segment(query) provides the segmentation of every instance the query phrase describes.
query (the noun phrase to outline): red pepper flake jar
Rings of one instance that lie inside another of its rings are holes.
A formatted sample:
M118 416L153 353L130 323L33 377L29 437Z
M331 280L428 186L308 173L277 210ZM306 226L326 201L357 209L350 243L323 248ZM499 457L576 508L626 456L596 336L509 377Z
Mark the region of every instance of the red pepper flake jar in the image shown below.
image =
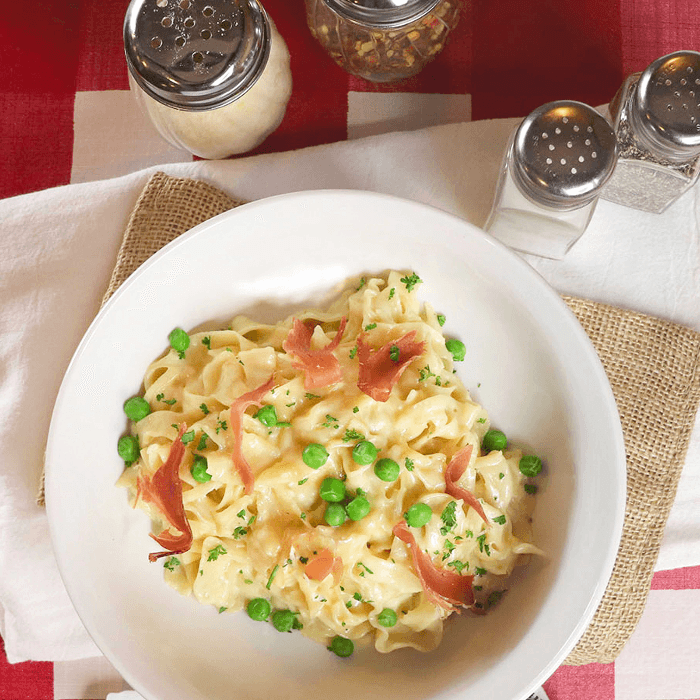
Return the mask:
M312 34L330 55L337 64L350 73L375 82L389 82L403 80L416 74L445 47L449 34L457 25L461 0L305 0L308 25Z

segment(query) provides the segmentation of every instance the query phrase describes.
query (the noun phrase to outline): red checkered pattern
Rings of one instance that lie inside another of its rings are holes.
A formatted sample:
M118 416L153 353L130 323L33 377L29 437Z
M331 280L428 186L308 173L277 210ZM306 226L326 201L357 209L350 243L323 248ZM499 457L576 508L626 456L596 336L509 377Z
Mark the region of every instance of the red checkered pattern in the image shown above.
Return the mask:
M626 73L641 70L656 57L682 48L700 49L700 14L697 0L464 0L463 16L445 51L418 76L399 85L375 85L347 75L328 58L306 29L302 0L262 0L290 47L294 90L283 124L257 151L276 152L348 139L354 95L363 94L380 99L394 95L459 96L470 97L470 113L463 118L480 119L521 116L543 103L555 99L577 99L596 106L610 100ZM76 154L89 151L80 140L79 127L92 113L84 105L99 106L101 95L119 100L128 88L120 31L128 0L22 0L4 3L0 16L0 63L3 67L0 100L0 198L76 182ZM615 664L560 668L544 686L551 700L700 700L700 675L697 650L700 646L700 566L659 573L654 577L646 612L632 639ZM0 649L0 700L98 700L125 687L104 661L59 663L33 662L9 665ZM108 122L101 133L118 133Z

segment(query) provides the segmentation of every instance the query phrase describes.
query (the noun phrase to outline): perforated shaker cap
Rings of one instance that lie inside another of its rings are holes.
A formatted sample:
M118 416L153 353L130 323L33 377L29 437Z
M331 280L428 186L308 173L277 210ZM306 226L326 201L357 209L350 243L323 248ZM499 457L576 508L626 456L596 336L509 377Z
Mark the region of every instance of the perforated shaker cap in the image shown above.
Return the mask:
M395 28L407 25L419 19L436 7L440 0L323 0L329 8L341 17L362 24L383 29Z
M612 128L605 118L589 106L575 101L558 101L545 104L526 117L517 129L514 139L511 156L514 179L522 192L538 205L563 210L576 209L595 199L614 170L617 149L616 138Z
M635 130L652 152L657 151L670 158L687 158L700 154L700 53L692 51L679 51L657 59L643 71L637 85L631 117Z
M165 105L183 110L200 111L220 107L239 98L257 81L265 66L270 52L270 26L266 13L257 0L131 0L126 13L124 25L124 42L127 65L136 83L149 95Z

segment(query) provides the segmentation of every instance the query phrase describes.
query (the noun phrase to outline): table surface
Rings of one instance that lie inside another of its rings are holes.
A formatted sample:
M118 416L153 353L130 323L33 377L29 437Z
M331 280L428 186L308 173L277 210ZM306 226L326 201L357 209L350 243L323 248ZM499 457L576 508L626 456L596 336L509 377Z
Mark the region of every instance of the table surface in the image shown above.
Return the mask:
M264 0L291 52L294 89L282 126L254 153L277 152L386 132L460 121L522 116L543 103L557 99L576 99L596 106L610 101L626 74L641 70L656 57L681 49L700 49L700 15L694 0L466 0L460 22L444 52L419 75L398 85L377 85L347 75L330 60L308 33L301 0ZM0 16L0 54L4 68L0 100L0 198L56 186L120 175L163 162L177 162L190 157L161 141L136 108L128 88L120 31L127 1L36 0L30 5L20 2L4 7ZM631 641L614 664L560 668L544 686L552 700L700 700L700 567L656 573L644 615ZM98 700L127 686L103 657L75 662L7 664L0 642L0 697L4 700Z

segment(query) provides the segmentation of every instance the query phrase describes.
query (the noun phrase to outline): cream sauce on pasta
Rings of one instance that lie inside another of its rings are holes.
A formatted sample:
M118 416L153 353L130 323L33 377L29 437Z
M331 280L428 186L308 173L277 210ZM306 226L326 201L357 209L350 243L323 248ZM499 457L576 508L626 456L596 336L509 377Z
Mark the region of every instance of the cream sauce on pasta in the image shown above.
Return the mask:
M295 316L302 321L316 321L311 347L322 348L334 338L344 316L348 324L334 353L342 369L342 381L311 391L304 387L304 371L293 367L294 358L282 348L294 318L269 326L239 315L227 329L193 333L184 357L173 349L147 367L143 393L153 412L130 427L139 440L140 457L126 469L118 484L130 488L132 501L152 517L156 534L169 525L157 508L136 496L138 476L151 477L164 463L183 422L187 427L187 449L180 468L185 512L194 536L190 550L164 559L165 581L178 591L226 613L243 609L252 598L267 598L274 610L292 610L304 634L325 643L335 634L354 640L368 635L381 653L407 646L426 651L438 646L449 610L432 602L423 589L407 545L391 532L413 503L427 503L433 514L426 526L410 528L419 547L430 555L435 567L474 576L475 610L486 610L506 588L510 572L538 550L531 541L530 515L534 499L523 490L527 480L517 468L521 453L514 449L479 452L482 439L489 427L488 415L459 380L435 309L420 300L407 275L392 271L385 276L355 281L328 311L308 310ZM357 338L360 333L374 349L412 332L424 343L424 352L407 366L385 402L374 400L358 388ZM258 408L251 408L242 416L242 451L254 474L254 490L248 495L233 464L230 407L237 398L263 385L273 375L275 383L262 402L275 408L278 425L265 425L255 417ZM364 494L372 509L360 520L332 527L323 520L327 504L319 496L320 485L328 476L343 480L348 494ZM445 493L445 468L454 454L468 444L474 446L469 463L458 483L480 500L489 524L471 507ZM378 449L378 458L390 458L401 466L397 480L388 483L376 477L373 464L361 465L352 460L352 449L359 440L368 440ZM342 561L342 570L317 581L305 575L305 562L324 548ZM310 443L321 443L330 455L323 466L313 470L302 459L303 448ZM197 455L205 458L209 481L197 481L190 472ZM397 624L385 628L378 618L385 608L396 612Z

